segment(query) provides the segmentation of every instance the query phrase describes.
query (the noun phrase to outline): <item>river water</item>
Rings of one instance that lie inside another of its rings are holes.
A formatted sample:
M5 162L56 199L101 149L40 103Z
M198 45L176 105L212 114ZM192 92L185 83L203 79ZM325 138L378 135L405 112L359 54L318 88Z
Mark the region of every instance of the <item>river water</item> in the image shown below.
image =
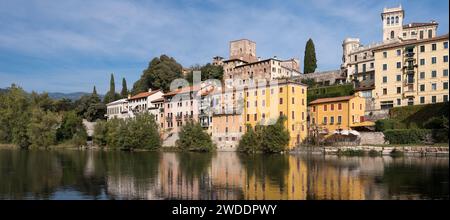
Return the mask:
M56 200L89 199L207 199L232 200L236 199L261 200L324 200L430 199L449 199L449 157L359 157L312 155L256 155L252 156L231 152L200 153L158 152L132 152L60 150L34 150L0 149L0 199L52 199Z

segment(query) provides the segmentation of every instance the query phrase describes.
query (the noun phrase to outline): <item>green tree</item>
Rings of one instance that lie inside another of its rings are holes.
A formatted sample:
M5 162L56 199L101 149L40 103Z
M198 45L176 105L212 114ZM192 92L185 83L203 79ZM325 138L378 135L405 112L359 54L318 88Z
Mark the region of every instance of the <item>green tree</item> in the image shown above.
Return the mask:
M189 121L182 127L178 134L180 138L176 142L176 146L181 149L185 150L194 151L200 151L205 152L214 150L215 146L212 142L210 135L205 132L202 127L198 122Z
M82 141L81 138L86 131L86 130L82 122L82 118L75 113L77 112L72 111L63 113L62 121L60 126L57 130L56 137L58 142L61 142L73 139L75 135L77 135L78 141Z
M159 149L161 146L161 141L158 130L158 127L153 115L146 113L142 113L144 114L139 114L134 118L126 120L126 126L120 130L121 134L119 136L119 143L122 148L129 149L134 149L139 148L153 150Z
M5 143L9 144L12 143L17 144L22 147L27 147L29 143L28 138L26 134L26 126L28 123L30 116L30 101L29 97L25 91L21 88L14 84L4 92L5 93L0 94L0 143Z
M261 142L260 144L261 137L259 137L260 134L255 131L252 127L252 126L248 124L246 125L247 129L243 136L241 138L238 145L238 151L249 153L255 153L260 150L261 150Z
M57 114L49 111L44 111L39 108L33 108L31 116L30 122L27 127L27 133L31 143L30 147L43 147L47 148L56 143L56 134L57 128L59 124L59 119Z
M127 88L127 83L125 78L123 78L122 81L122 86L121 97L123 98L127 98L129 93L128 89Z
M94 144L98 146L103 147L107 146L107 138L108 132L107 125L106 121L100 120L95 124L93 136L93 140Z
M90 122L95 121L99 119L103 119L105 114L106 114L106 106L105 104L101 102L100 98L96 92L95 86L92 94L90 95L85 95L76 101L75 102L75 106L76 106L75 110L77 114L81 116Z
M289 131L285 128L284 124L286 120L285 116L280 116L277 120L275 124L266 126L264 127L262 136L261 141L261 145L263 152L270 153L277 153L286 150L289 143L290 135L289 136Z
M111 74L110 83L110 89L105 95L103 102L106 104L117 100L120 99L120 96L117 92L116 94L115 85L114 76L115 75Z
M215 79L222 80L224 71L222 66L215 66L209 63L205 64L207 65L201 66L195 66L191 67L191 71L185 76L185 79L191 83L193 82L193 71L201 71L201 80L204 81L208 79Z
M317 67L317 62L315 48L314 43L312 39L309 39L306 44L304 58L304 74L311 73L315 72L315 71Z
M165 92L170 91L170 83L175 79L182 77L182 66L173 58L162 54L159 58L155 57L149 64L146 70L143 71L143 73L138 81L137 80L133 86L132 94L136 94L142 92L148 91L149 88L154 89L161 89Z

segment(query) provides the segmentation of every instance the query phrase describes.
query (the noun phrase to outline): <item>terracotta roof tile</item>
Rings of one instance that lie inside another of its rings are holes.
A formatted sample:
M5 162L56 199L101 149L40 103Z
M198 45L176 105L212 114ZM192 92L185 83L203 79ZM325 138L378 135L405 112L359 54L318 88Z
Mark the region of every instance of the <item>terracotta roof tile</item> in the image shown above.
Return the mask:
M137 99L142 98L148 97L160 91L161 90L153 90L155 91L147 92L142 92L130 98L129 100Z
M315 104L327 103L331 102L346 101L347 101L355 97L356 96L342 96L340 97L324 98L318 99L313 101L309 103L310 105Z

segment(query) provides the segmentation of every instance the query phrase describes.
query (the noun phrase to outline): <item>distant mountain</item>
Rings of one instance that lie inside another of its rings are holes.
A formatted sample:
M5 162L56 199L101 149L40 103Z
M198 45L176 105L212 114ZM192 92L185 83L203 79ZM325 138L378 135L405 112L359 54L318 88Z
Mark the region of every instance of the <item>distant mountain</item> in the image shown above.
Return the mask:
M49 97L53 99L61 99L65 98L67 99L76 100L85 95L91 95L91 93L82 92L66 93L54 92L52 93L48 93ZM101 99L103 99L103 95L99 95Z
M4 89L0 88L0 93L4 93L7 92L7 89Z

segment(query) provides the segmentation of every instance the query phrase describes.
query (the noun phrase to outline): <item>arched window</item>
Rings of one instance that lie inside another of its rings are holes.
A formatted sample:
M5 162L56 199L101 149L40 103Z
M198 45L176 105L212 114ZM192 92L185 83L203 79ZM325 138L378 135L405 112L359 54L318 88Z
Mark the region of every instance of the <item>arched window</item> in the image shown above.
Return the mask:
M388 16L387 21L388 26L390 23L390 18Z
M391 39L394 39L394 31L391 31L391 35L390 33L391 36Z
M399 22L399 18L400 17L396 16L395 21L396 24L400 23Z

